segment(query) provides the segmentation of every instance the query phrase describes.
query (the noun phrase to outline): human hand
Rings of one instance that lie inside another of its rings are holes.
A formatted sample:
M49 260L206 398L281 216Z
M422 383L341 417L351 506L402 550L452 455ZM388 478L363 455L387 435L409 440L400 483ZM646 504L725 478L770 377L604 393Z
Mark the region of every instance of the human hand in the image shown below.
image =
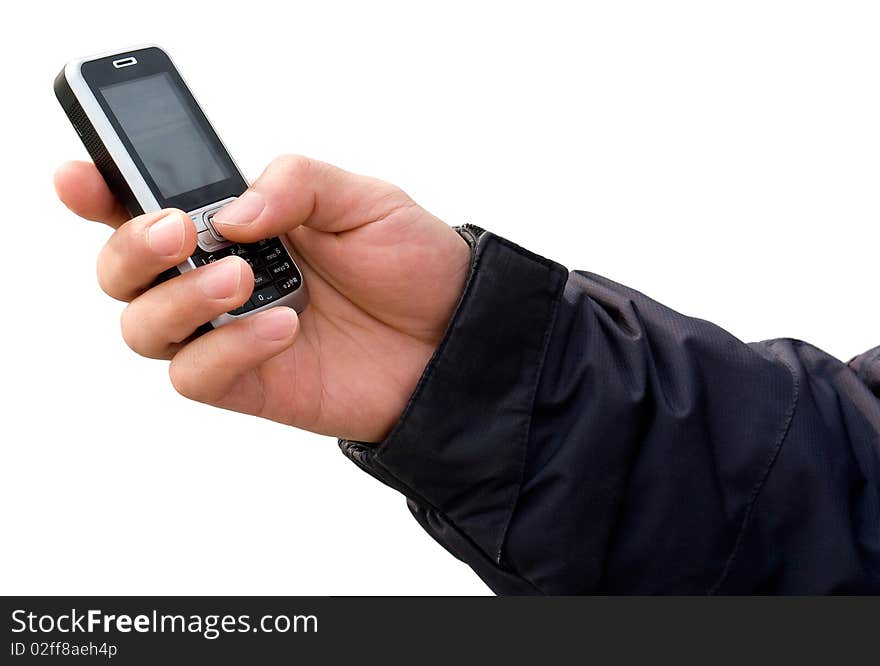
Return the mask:
M128 303L121 320L123 338L134 351L150 358L171 359L169 374L175 389L188 398L324 434L365 441L381 441L397 421L437 345L461 295L470 264L470 248L454 230L413 202L403 191L392 185L296 155L277 158L242 197L213 218L216 228L231 240L245 243L287 233L310 293L310 304L299 318L291 308L276 307L188 340L198 326L246 302L253 288L251 267L239 257L229 257L151 287L159 273L184 261L196 248L196 228L183 212L171 210L149 213L131 220L91 163L67 162L55 175L56 191L66 206L79 216L111 225L115 230L100 253L97 270L99 283L108 295Z

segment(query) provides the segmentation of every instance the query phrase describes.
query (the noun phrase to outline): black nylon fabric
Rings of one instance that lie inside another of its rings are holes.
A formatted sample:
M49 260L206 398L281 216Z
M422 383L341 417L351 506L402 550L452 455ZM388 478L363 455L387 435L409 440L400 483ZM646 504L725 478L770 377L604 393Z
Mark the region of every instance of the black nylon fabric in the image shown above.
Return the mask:
M499 561L503 536L519 492L527 446L533 394L536 387L553 317L565 280L564 268L486 233L474 254L471 273L456 314L396 428L379 447L343 442L343 450L372 473L425 506L443 513L494 562ZM470 317L467 312L481 312L481 317ZM423 437L428 426L432 432L430 438Z
M641 294L599 276L565 269L487 232L470 236L475 245L473 269L457 312L397 427L381 445L340 441L343 452L365 470L405 494L414 517L444 547L471 566L494 591L501 594L676 593L880 593L880 399L880 347L846 364L803 342L785 339L746 345L711 323L678 314Z
M857 373L864 383L868 386L875 396L880 397L880 345L858 356L849 363L850 367Z

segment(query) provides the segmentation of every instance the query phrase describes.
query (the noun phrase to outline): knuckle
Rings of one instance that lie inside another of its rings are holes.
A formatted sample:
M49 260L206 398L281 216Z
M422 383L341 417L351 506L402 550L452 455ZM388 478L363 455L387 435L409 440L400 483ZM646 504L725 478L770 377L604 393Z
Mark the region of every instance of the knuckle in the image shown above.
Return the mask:
M136 256L132 251L132 244L129 230L123 230L125 225L116 231L102 248L98 256L96 267L96 272L100 288L108 295L119 300L127 300L128 293L121 285L123 276L131 274L130 265L132 256Z
M270 170L281 172L287 177L293 179L301 179L307 176L314 167L315 162L309 158L296 154L284 154L275 158L270 165Z
M387 184L383 198L390 208L394 209L411 208L417 205L415 201L400 187L392 184Z
M131 350L140 355L146 355L141 336L139 335L140 327L134 320L135 318L132 313L131 306L127 306L122 312L120 316L120 328L123 340Z
M129 220L117 229L116 234L126 237L138 237L145 239L147 230L155 217L155 215L144 214L133 218Z
M168 357L168 345L158 337L150 324L137 307L129 304L123 311L120 317L120 328L123 340L130 349L139 355L150 359L162 359Z
M112 295L110 291L110 286L108 283L103 265L102 257L100 254L97 261L96 260L95 273L99 287L106 295Z
M119 227L114 234L112 239L121 252L128 256L146 256L149 251L148 229L153 221L146 215L142 215L127 222Z
M383 181L377 181L375 186L374 197L374 207L372 212L374 220L386 220L402 212L418 208L418 204L403 190L395 185L390 184Z
M130 220L121 226L114 235L118 236L118 242L121 248L125 248L127 254L148 257L152 257L153 252L150 248L149 230L155 223L172 215L179 217L184 223L186 231L186 241L191 240L190 236L195 236L195 224L183 210L178 208L167 208L155 213L145 214Z
M106 246L99 254L95 268L97 281L100 288L106 295L118 300L124 300L123 296L114 279L111 264L112 263L109 252Z
M168 369L170 381L175 391L184 397L193 400L199 400L199 395L197 383L194 378L191 369L175 359L172 359Z

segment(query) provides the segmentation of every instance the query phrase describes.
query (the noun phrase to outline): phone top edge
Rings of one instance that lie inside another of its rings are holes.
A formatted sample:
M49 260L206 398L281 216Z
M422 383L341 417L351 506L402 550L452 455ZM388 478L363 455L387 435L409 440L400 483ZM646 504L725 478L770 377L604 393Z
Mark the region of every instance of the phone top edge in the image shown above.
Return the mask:
M63 67L66 73L69 69L81 67L84 63L102 59L117 55L123 55L149 49L156 49L162 52L170 61L170 56L160 45L153 43L146 43L137 45L122 49L116 49L90 55L70 60Z

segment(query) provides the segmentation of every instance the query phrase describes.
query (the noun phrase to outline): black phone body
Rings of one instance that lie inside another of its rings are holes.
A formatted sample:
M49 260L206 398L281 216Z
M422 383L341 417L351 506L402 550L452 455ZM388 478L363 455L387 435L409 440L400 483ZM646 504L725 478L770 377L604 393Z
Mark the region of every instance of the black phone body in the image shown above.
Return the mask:
M301 313L308 303L308 291L287 238L278 237L247 244L232 243L219 234L210 221L214 213L248 189L247 182L168 55L160 47L148 46L69 61L54 81L55 94L107 184L132 216L171 207L185 210L198 230L198 246L191 258L159 277L164 280L235 253L254 268L254 292L246 304L209 322L213 328L277 305L286 305Z

